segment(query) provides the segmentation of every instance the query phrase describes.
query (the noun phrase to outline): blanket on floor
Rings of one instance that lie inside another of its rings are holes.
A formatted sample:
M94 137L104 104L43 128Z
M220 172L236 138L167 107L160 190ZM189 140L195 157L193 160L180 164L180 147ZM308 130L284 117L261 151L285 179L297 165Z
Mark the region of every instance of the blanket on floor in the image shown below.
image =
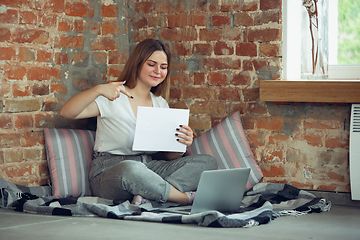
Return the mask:
M51 195L51 189L49 186L35 187L26 187L10 183L0 178L0 207L13 209L22 212L38 214L68 216L77 216L100 217L116 219L170 223L177 223L196 224L207 227L250 227L268 223L275 218L283 216L297 216L316 212L317 213L329 211L331 207L331 203L323 198L316 198L313 194L286 184L266 183L259 183L250 190L246 192L238 211L231 213L224 214L217 211L211 211L190 215L185 215L163 212L159 211L159 208L170 207L169 203L161 204L154 202L147 203L140 206L131 205L129 201L121 202L117 202L96 197L63 198L58 199Z

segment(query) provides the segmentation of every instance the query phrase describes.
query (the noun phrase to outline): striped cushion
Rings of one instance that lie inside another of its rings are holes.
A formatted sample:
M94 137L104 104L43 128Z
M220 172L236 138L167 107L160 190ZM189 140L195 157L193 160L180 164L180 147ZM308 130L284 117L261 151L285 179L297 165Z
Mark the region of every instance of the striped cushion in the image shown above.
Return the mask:
M242 126L239 112L236 112L214 127L210 130L195 138L191 146L189 146L187 150L188 154L206 154L211 155L216 158L218 165L220 169L243 168L251 168L249 179L246 188L249 189L259 182L264 177L250 148L249 144Z
M58 198L74 197L87 196L91 195L88 177L92 157L95 135L95 131L84 130L62 129L52 129L46 128L44 131L45 145L46 149L48 166L52 185L53 195Z

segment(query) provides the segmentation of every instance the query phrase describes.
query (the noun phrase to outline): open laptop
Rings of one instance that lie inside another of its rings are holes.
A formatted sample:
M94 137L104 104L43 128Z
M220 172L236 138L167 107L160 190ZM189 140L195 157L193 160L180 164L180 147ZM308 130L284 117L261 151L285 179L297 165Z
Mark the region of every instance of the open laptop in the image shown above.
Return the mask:
M184 214L194 214L212 210L216 210L220 212L233 212L239 209L243 198L243 196L249 176L250 168L243 168L239 169L228 169L205 171L202 174L198 186L196 195L192 206L185 206L165 208L158 209L161 211Z

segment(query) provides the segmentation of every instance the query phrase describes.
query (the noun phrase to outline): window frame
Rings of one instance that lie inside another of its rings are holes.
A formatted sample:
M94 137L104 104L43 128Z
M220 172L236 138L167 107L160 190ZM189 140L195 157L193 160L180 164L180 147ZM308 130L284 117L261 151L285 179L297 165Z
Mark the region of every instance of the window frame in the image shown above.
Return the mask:
M301 52L299 47L295 47L301 36L299 29L301 29L300 22L295 20L296 16L301 18L301 11L295 10L302 7L302 0L282 0L283 24L283 43L282 47L283 63L283 68L282 79L278 80L261 80L259 88L260 96L260 101L293 102L309 102L356 103L360 103L360 66L347 66L333 65L329 66L329 80L318 80L312 81L300 79L301 67Z

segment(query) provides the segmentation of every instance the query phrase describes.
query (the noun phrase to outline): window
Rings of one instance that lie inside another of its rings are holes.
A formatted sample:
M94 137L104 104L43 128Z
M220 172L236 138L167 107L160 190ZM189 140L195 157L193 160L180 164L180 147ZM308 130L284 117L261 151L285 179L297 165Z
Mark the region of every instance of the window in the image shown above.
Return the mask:
M357 0L329 0L329 79L360 79L360 52L360 38L354 30L356 30L360 33L360 28L358 27L360 23L360 2ZM283 0L283 78L287 80L293 80L300 79L301 67L301 11L298 10L303 8L302 4L302 0ZM352 49L347 49L343 47L347 47L352 46ZM346 7L350 5L351 7Z

